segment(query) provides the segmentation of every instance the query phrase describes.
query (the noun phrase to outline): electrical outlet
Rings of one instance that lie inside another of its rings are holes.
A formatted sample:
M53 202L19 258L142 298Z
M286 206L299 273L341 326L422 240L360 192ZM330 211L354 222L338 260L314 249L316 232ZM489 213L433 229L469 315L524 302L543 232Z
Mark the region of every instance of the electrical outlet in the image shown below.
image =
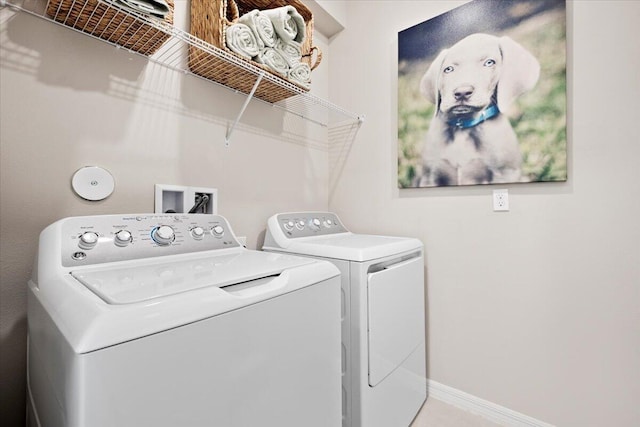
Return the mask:
M500 189L498 190L493 190L493 211L509 211L509 204L508 189Z

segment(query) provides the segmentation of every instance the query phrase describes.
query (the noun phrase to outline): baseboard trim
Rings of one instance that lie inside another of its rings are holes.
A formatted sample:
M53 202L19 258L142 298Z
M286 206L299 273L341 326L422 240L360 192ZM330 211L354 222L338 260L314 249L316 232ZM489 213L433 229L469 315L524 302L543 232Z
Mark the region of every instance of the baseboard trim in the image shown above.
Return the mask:
M428 397L432 397L459 408L478 415L498 424L510 427L555 427L552 425L541 421L515 411L477 397L449 386L427 379L427 391Z

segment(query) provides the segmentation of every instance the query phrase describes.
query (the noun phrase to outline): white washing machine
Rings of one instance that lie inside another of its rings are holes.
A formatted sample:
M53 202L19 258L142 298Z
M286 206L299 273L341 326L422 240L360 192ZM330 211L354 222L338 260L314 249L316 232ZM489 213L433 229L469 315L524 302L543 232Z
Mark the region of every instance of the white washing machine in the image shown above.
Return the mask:
M344 427L408 427L426 398L425 321L424 294L423 245L418 239L357 234L349 232L334 213L322 212L279 213L269 218L263 250L272 252L296 254L330 261L340 269L342 294L342 414Z
M340 293L339 272L333 264L287 255L248 250L239 244L226 220L219 215L117 215L74 217L55 222L42 232L33 276L28 285L28 359L29 425L48 427L159 427L340 426Z

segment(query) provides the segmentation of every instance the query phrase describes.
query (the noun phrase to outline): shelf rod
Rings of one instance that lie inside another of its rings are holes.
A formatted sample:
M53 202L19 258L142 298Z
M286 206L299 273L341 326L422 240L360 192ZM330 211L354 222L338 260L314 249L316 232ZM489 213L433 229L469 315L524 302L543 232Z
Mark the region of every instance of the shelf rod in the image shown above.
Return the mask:
M230 142L230 138L236 126L246 109L261 81L265 74L263 71L258 76L256 81L251 91L248 95L237 117L234 122L231 126L227 131L225 138L225 146L229 148Z

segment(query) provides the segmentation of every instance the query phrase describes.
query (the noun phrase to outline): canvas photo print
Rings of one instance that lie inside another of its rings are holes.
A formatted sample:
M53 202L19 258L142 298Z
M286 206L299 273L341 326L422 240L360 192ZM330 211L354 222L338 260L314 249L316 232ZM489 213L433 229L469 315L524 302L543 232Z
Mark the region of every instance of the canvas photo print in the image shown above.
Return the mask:
M453 10L400 32L398 36L398 187L405 188L557 181L567 181L566 96L566 5L564 0L475 0Z

